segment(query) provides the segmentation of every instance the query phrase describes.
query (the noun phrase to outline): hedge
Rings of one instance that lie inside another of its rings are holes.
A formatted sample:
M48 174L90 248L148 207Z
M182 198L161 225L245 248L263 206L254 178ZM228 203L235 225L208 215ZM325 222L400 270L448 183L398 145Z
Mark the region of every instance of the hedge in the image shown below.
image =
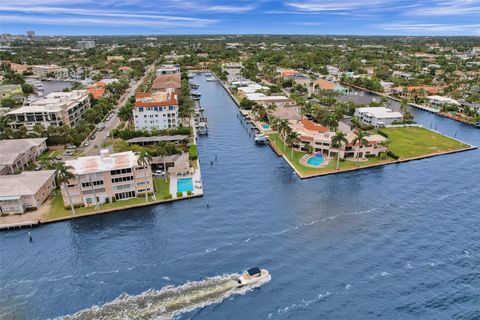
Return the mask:
M380 130L377 130L377 133L388 139L389 138L388 134Z
M176 193L177 197L178 198L183 196L183 192L179 192L179 191Z
M189 154L190 160L196 160L198 157L197 150L197 146L195 144L191 144L190 146L189 144Z
M400 157L393 152L391 151L389 151L388 150L387 155L396 160L398 160Z

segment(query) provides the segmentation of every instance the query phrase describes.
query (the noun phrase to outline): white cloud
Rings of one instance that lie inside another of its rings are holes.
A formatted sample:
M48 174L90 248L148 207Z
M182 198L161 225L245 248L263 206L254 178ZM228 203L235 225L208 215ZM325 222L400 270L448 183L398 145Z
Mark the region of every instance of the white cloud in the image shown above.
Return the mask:
M480 33L480 24L453 24L431 23L388 23L384 24L378 24L374 26L383 30L396 31L419 32L430 33L444 33L467 32L476 33L476 34Z
M303 0L299 1L286 1L285 4L287 6L303 12L311 12L334 11L346 11L358 9L363 9L375 7L384 7L392 4L398 1L393 0L372 0L368 1L352 0L337 1L335 0Z
M470 15L480 15L480 0L458 0L454 1L435 1L426 6L413 11L413 15L428 16L447 16Z

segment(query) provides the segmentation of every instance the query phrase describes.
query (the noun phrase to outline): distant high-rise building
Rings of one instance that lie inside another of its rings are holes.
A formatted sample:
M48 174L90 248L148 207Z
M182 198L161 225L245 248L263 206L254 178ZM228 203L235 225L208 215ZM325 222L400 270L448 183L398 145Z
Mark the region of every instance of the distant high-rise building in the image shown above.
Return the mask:
M95 46L95 40L80 40L82 41L77 41L77 45L79 49L87 49L94 48Z
M27 31L26 34L27 38L32 39L36 38L35 37L35 32L33 31Z

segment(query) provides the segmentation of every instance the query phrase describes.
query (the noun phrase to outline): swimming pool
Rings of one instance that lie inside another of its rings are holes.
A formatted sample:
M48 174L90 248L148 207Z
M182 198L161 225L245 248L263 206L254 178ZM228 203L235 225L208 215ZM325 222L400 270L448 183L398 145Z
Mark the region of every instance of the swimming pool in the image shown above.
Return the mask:
M324 161L324 158L320 155L316 155L311 157L307 160L307 164L311 165L312 166L317 166L321 165Z
M261 124L262 128L266 129L270 129L270 126L267 124L262 124L262 126Z
M192 178L184 178L182 179L178 179L177 182L177 190L178 192L182 192L193 191L193 183Z

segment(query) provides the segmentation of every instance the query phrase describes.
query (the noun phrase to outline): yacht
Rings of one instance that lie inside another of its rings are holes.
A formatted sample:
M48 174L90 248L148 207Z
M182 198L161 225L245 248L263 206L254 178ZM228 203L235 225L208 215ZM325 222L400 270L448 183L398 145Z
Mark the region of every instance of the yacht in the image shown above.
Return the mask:
M264 144L268 143L268 136L264 134L263 134L259 133L261 134L256 134L254 139L255 143L260 144Z
M197 91L192 91L191 93L192 97L197 98L201 97L201 93Z
M206 79L206 81L210 82L214 82L218 80L213 76L207 76Z
M206 122L199 122L198 125L198 134L203 135L209 134L208 133L208 127Z
M188 75L189 80L190 79L194 78L194 75L190 73Z
M198 89L199 87L200 86L196 83L191 83L190 86L194 89Z
M238 279L237 281L239 285L238 286L240 287L256 283L268 277L269 273L266 269L259 269L258 267L254 267L245 271Z

